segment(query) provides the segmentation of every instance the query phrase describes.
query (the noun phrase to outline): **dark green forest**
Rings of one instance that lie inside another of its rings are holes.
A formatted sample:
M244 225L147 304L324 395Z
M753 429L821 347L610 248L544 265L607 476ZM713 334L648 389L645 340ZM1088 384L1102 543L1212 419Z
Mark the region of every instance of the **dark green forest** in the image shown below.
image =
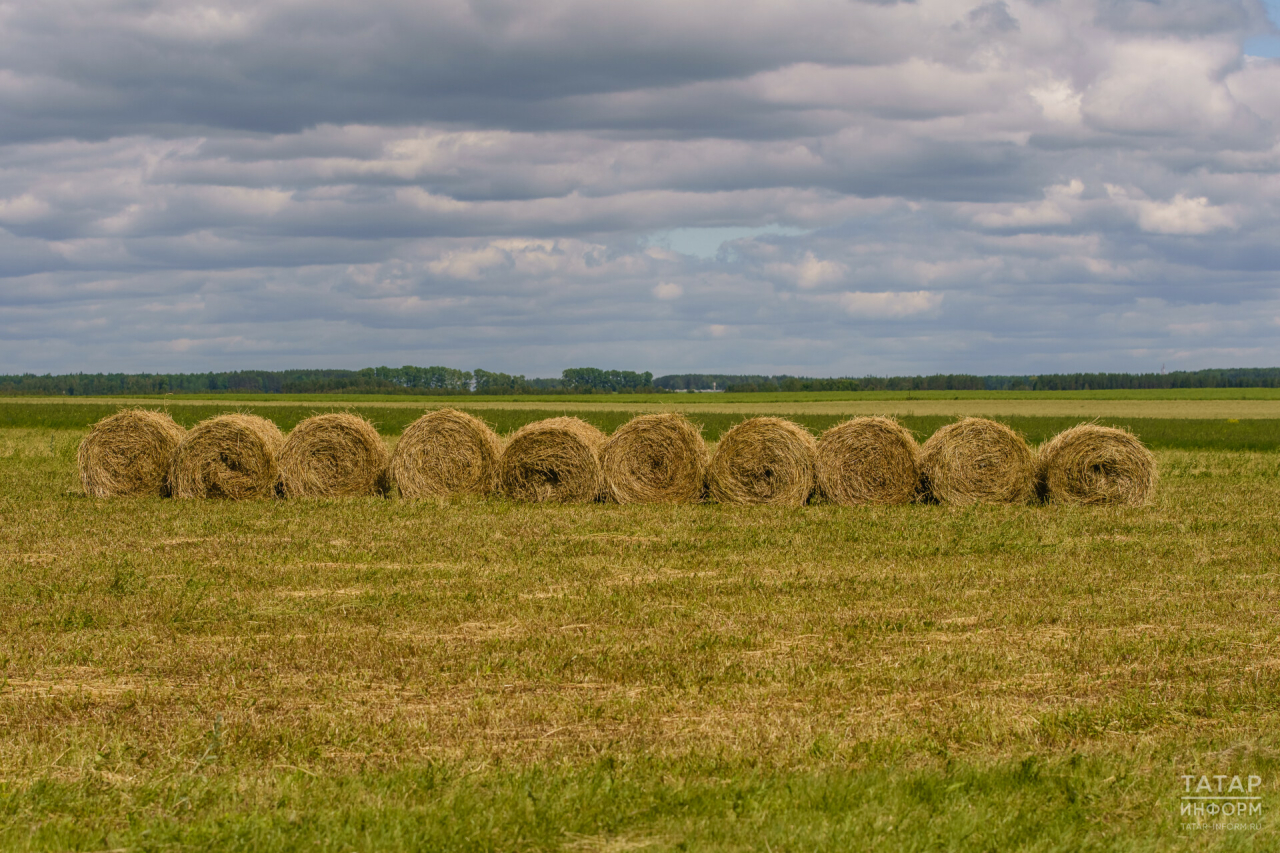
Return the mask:
M534 378L478 369L467 371L446 367L383 367L356 370L314 369L166 374L132 374L0 375L0 395L60 395L73 396L236 393L351 393L457 395L636 393L720 390L732 392L774 391L1075 390L1280 387L1280 368L1240 368L1160 373L1081 373L1040 375L994 375L938 374L926 376L815 378L784 375L678 374L654 378L652 373L584 367L565 369L560 378Z
M218 372L183 374L134 374L0 375L0 395L58 395L75 396L236 393L341 393L460 395L529 394L639 393L659 391L651 373L590 368L567 368L559 379L533 378L483 370L465 371L447 367L383 367L356 370L318 369Z
M731 392L775 391L916 391L1090 390L1258 387L1280 387L1280 368L1232 368L1162 373L1081 373L1037 375L994 375L938 374L926 376L815 378L788 376L689 374L663 376L653 381L655 386L670 390L704 390L714 388Z

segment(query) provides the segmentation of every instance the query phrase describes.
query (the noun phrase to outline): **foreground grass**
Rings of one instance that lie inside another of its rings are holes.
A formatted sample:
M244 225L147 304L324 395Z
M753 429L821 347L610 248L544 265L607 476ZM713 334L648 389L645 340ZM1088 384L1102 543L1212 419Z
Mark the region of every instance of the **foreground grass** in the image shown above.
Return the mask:
M409 769L330 776L300 770L246 782L237 766L219 767L216 760L160 784L135 784L126 792L110 781L42 782L5 801L32 829L8 836L11 843L56 849L111 844L116 848L163 849L176 846L222 849L515 850L523 849L650 850L744 849L775 850L967 849L982 850L1036 849L1069 851L1169 849L1179 829L1150 832L1154 801L1168 799L1166 786L1134 775L1133 756L1074 756L1065 759L1005 761L977 768L965 761L935 762L927 768L854 769L829 763L823 769L764 769L745 762L600 758L542 766L505 767L428 761ZM1263 849L1260 833L1220 832L1183 839L1190 848ZM1143 771L1163 771L1168 761L1147 758Z
M1036 445L1085 420L1131 430L1151 448L1270 451L1280 450L1280 419L1098 417L997 416L993 418L1012 427ZM163 408L187 428L206 418L231 412L250 411L272 420L286 432L314 413L337 409L354 412L372 421L384 436L397 436L424 412L424 408L340 405L336 407L239 404L184 404ZM0 402L0 430L70 430L86 428L123 407L120 403L41 404ZM569 414L580 417L610 434L638 413L630 410L510 408L476 408L466 410L489 423L500 433L507 434L532 421ZM717 441L725 431L753 414L692 411L687 416L700 426L707 441ZM899 415L897 419L923 440L956 417L941 415ZM817 434L849 417L843 414L783 413Z
M0 432L0 846L11 849L755 849L1056 850L1275 849L1280 717L1279 455L1161 451L1161 499L1151 509L972 508L539 507L484 500L449 503L367 500L252 503L90 500L78 494L72 461L79 432ZM1183 773L1260 775L1264 780L1261 830L1185 830L1178 811Z

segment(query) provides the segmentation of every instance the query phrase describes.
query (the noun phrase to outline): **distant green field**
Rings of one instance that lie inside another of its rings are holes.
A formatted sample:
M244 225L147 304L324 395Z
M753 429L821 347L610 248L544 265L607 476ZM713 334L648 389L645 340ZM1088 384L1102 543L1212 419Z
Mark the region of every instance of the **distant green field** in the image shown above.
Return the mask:
M1152 448L1280 451L1280 419L1244 419L1234 422L1224 419L1137 418L1102 418L1095 422L1130 429ZM83 429L122 407L116 403L0 403L0 428ZM472 413L490 423L499 433L509 433L529 422L565 414L574 414L610 433L636 414L625 410L567 410L550 407L515 409L492 408L472 409ZM251 411L272 420L285 431L316 412L330 410L326 407L237 403L171 406L169 410L177 421L188 428L206 417L233 411ZM1080 417L996 416L998 420L1018 430L1031 442L1040 443L1058 432L1082 422ZM423 411L416 407L347 406L341 407L370 419L385 436L397 435ZM702 427L707 440L716 441L725 430L751 415L743 413L693 412L688 416ZM902 416L898 419L923 440L941 426L955 419L947 416ZM799 413L786 416L817 433L845 419L844 415Z
M697 393L567 395L451 395L303 394L243 394L210 392L197 395L123 395L129 399L174 400L214 398L234 402L293 402L350 403L388 402L403 403L422 402L463 407L470 403L605 403L622 405L640 403L679 403L683 405L792 402L942 400L1243 400L1280 400L1280 388L1204 388L1200 389L1150 389L1082 391L920 391ZM32 396L8 400L52 401L67 398Z

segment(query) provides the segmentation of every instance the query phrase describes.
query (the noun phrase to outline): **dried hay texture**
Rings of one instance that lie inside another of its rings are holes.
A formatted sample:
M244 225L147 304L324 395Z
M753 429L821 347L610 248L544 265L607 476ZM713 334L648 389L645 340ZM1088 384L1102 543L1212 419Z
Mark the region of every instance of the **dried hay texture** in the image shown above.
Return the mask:
M1040 482L1042 491L1050 501L1077 504L1111 504L1137 506L1148 504L1153 500L1158 478L1155 458L1139 439L1125 430L1090 424L1082 424L1057 434L1040 449Z
M680 413L661 413L638 416L619 428L607 440L601 452L605 498L618 503L693 502L700 500L704 491L708 454L700 429Z
M978 503L1029 503L1036 498L1037 464L1035 454L1020 435L1005 425L986 419L969 417L941 428L923 444L920 459L922 499L958 505Z
M85 491L89 496L99 498L123 496L163 496L168 494L168 470L171 457L187 432L167 414L143 409L126 409L104 418L95 424L79 445L77 461L80 478Z
M384 494L389 490L388 469L390 455L381 436L368 420L350 413L327 413L311 417L297 424L285 440L278 459L282 489L286 498L362 496Z
M707 480L710 498L721 503L751 505L768 504L798 506L805 504L813 491L815 483L814 462L818 443L807 430L788 420L772 417L756 417L741 421L722 436L708 468Z
M915 500L919 476L919 446L910 432L894 420L883 417L857 417L825 430L818 442L815 466L818 491L826 499L841 505L910 503Z
M599 498L604 487L599 455L606 439L603 433L595 427L575 417L558 417L527 424L513 435L502 454L499 465L498 488L501 494L516 500L531 502L589 502Z
M483 421L466 413L448 408L426 413L405 429L391 458L391 478L404 498L437 497L464 494L487 495L495 489L502 444L495 432Z
M246 414L226 414L202 421L190 431L175 451L170 466L169 478L173 496L179 498L210 498L245 499L275 497L279 479L278 456L285 438L273 421Z

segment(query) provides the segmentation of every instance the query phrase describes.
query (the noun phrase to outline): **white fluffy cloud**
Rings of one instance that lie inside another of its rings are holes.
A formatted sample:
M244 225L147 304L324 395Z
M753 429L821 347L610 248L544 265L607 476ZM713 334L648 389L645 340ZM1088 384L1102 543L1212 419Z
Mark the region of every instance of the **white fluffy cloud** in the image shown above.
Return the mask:
M1149 233L1175 235L1201 235L1234 226L1234 221L1229 212L1218 206L1211 205L1206 197L1189 198L1180 192L1168 202L1133 197L1126 189L1108 184L1105 188L1119 206L1133 216L1142 230Z
M582 362L639 369L838 373L1106 369L1280 363L1272 318L1280 315L1280 61L1242 56L1243 42L1270 26L1254 0L813 2L803 8L709 0L621 5L572 0L344 4L214 1L0 3L0 370L159 370L429 362L547 375ZM717 250L688 253L672 235L716 235Z
M933 312L941 305L943 294L926 291L912 291L910 292L849 292L840 295L840 303L853 317L869 319L895 319Z

